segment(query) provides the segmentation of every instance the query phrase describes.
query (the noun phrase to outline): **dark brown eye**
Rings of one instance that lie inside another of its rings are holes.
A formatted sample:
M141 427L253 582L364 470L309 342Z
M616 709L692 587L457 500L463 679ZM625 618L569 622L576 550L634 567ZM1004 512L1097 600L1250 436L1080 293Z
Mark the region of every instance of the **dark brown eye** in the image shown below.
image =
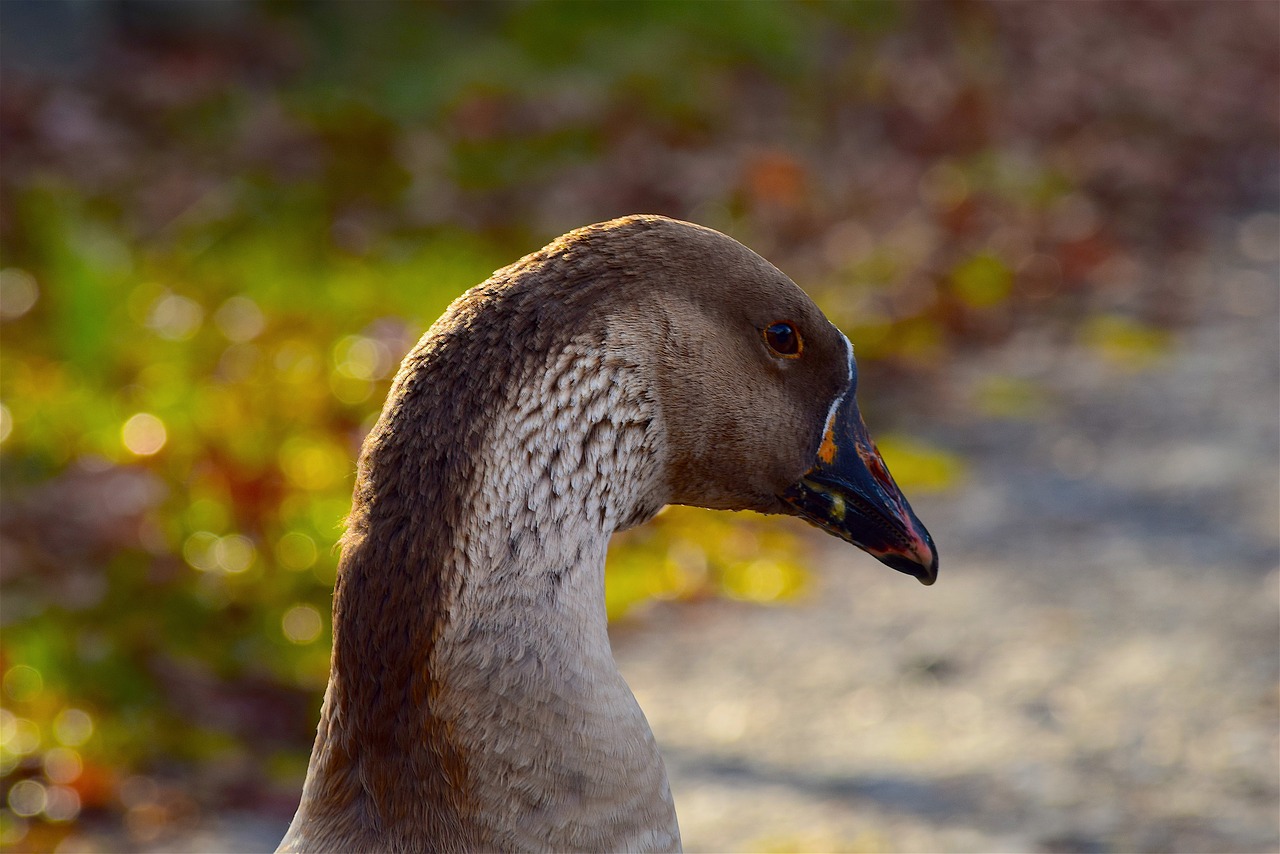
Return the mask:
M801 354L803 346L802 339L799 332L789 322L776 322L762 330L765 340L770 349L778 355L789 358L796 358Z

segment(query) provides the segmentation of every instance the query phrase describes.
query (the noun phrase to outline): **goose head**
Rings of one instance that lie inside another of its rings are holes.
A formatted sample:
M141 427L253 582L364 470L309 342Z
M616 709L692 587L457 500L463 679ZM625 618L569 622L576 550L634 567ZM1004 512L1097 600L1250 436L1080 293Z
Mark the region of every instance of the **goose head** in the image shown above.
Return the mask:
M798 286L764 259L717 231L660 217L640 215L578 229L499 272L455 301L406 357L362 450L335 589L331 672L301 804L280 850L668 850L679 847L678 828L662 762L647 723L611 657L604 604L604 557L612 532L645 521L669 503L797 515L929 585L937 577L937 550L884 465L859 415L854 349Z
M930 586L937 578L938 557L934 542L890 474L863 421L856 399L858 374L852 345L800 288L773 265L740 244L710 229L657 218L633 218L604 225L601 233L646 226L655 264L646 268L651 308L630 318L648 337L668 449L668 503L798 516Z

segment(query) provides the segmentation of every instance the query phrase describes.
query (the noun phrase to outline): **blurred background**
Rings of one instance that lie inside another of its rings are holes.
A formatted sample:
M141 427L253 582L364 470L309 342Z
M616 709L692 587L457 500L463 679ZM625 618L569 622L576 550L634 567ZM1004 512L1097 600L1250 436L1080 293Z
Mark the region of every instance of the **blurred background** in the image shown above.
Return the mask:
M607 576L616 651L665 752L690 850L1273 851L1280 847L1280 588L1280 6L1272 2L792 3L75 2L0 3L0 844L12 851L269 850L297 804L328 666L330 595L357 451L401 357L455 295L571 227L645 211L720 228L766 256L810 292L857 346L863 411L893 471L940 545L942 579L930 590L795 522L679 508L614 541Z

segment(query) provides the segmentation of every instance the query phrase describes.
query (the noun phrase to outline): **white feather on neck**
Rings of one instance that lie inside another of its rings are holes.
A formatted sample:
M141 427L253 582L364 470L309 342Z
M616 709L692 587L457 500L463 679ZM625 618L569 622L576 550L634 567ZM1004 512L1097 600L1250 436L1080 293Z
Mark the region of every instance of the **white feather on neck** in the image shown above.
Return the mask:
M490 835L477 841L484 847L530 849L671 850L680 844L674 809L663 765L646 719L614 663L608 639L604 595L604 558L612 531L648 519L661 505L659 420L654 402L618 350L584 342L570 345L527 387L516 381L489 429L489 438L475 472L471 524L458 536L451 558L457 562L450 618L432 652L432 669L443 686L435 713L448 724L466 760L481 822Z

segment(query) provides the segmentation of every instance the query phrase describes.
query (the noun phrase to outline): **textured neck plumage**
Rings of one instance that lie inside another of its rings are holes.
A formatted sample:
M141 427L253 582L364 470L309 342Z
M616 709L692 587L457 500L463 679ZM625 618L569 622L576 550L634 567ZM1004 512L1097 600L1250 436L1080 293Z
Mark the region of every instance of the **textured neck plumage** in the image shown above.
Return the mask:
M651 516L664 502L659 415L648 378L621 331L606 319L594 330L573 322L588 300L584 286L551 301L529 298L514 267L507 283L460 299L406 359L380 420L365 444L335 594L333 668L300 810L281 849L480 850L671 850L680 844L665 774L649 727L611 658L603 596L603 563L610 533Z

